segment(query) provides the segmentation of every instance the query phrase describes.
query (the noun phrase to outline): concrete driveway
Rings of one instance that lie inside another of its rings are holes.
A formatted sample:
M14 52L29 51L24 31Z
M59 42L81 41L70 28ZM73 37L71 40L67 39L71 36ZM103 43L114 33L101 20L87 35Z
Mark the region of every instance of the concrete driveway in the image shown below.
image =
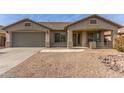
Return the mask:
M0 75L14 67L22 62L34 54L40 51L42 48L7 48L3 49L0 49Z

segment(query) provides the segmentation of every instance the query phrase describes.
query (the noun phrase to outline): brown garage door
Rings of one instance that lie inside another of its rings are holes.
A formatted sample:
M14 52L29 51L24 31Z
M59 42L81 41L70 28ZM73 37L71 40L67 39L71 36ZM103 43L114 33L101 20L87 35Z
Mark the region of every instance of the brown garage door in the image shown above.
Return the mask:
M45 33L43 32L13 32L12 35L12 46L15 47L44 47L45 45Z

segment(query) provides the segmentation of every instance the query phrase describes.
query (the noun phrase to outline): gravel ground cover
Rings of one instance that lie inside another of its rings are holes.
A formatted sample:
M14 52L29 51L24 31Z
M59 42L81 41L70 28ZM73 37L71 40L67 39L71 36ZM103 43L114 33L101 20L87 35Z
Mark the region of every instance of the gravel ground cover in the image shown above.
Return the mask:
M40 52L34 55L26 60L22 63L13 68L0 76L0 77L21 78L47 78L74 78L108 78L106 77L110 78L123 77L124 75L123 73L120 73L109 68L104 64L101 62L100 57L105 57L109 55L116 55L123 54L113 49L93 49L95 50L88 49L84 50L86 51L80 52L70 52L72 53L56 52L52 53L46 52Z

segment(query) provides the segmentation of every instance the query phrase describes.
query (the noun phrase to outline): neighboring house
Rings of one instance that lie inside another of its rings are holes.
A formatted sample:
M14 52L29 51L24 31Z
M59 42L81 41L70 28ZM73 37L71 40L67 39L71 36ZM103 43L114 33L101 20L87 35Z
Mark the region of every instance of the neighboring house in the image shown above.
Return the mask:
M0 47L3 46L1 47L5 46L5 40L6 32L2 30L2 27L4 26L0 26Z
M104 48L106 44L105 43L105 39L104 32L109 31L111 31L112 32L111 37L112 42L111 44L114 48L115 40L113 40L117 37L117 33L119 28L122 28L122 26L118 24L104 18L97 15L92 15L88 17L81 20L77 21L73 23L65 22L36 22L32 20L28 19L24 19L22 20L7 26L2 29L5 30L8 32L6 42L6 47L66 47L70 48L77 47L89 47L89 43L92 42L96 42L96 46L99 48Z
M119 28L118 34L119 32L119 36L124 36L124 27L120 29Z
M104 32L104 36L107 41L111 41L111 31L107 31L109 32ZM123 27L119 29L118 30L118 36L117 34L118 38L120 36L124 36L124 27Z

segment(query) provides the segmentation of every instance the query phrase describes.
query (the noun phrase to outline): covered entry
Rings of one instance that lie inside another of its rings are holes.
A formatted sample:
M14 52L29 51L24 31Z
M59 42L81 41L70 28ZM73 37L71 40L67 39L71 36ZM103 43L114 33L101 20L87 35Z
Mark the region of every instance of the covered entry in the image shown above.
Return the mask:
M110 46L114 48L115 43L115 39L116 39L118 33L118 29L122 27L122 26L109 20L104 18L97 15L92 15L90 16L85 18L71 24L66 27L67 31L67 36L68 40L67 41L67 46L68 48L72 48L76 46L86 47L90 47L88 46L91 45L95 47L96 49L96 47L101 48L105 48L106 46L105 47L104 32L107 31L111 31L112 35L111 33L111 40L113 40L109 43L111 43ZM81 33L81 34L79 33L80 31ZM74 33L77 32L76 34Z
M45 45L45 32L13 32L12 35L12 39L13 43L12 41L12 47L44 47Z
M108 30L100 30L96 31L92 30L94 31L87 31L87 40L86 38L87 42L87 46L90 47L93 45L95 48L112 48L112 42L111 41L107 42L105 42L105 38L104 33ZM111 36L111 38L112 38L112 37Z

